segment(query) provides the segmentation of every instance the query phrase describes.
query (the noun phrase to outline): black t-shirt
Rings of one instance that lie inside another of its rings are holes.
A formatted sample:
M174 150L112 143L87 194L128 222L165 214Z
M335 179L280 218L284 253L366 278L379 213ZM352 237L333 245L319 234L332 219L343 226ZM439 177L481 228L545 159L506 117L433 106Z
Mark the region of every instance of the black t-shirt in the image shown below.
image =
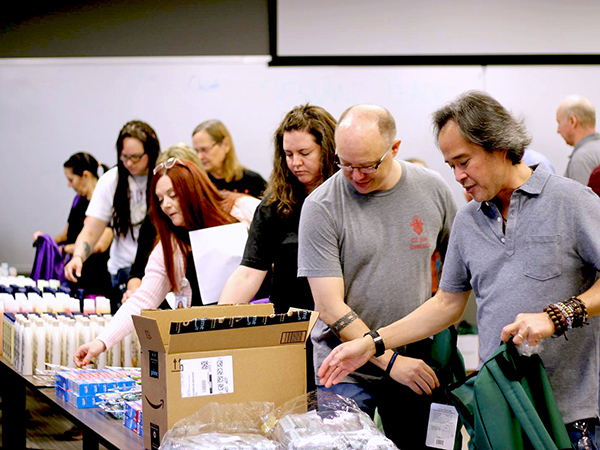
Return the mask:
M247 194L257 198L261 197L268 183L257 173L244 168L244 174L241 179L232 181L228 183L223 179L217 179L209 174L209 178L217 188L216 189Z
M85 217L85 213L90 202L85 197L77 195L74 200L68 219L68 223L67 238L64 244L71 244L75 243L78 236L83 228Z
M90 255L83 264L82 274L77 283L69 283L72 292L76 292L77 289L84 289L84 295L98 295L109 296L112 290L112 286L107 268L107 264L109 257L109 250L102 253L95 253ZM89 202L85 197L77 196L74 201L69 215L68 222L67 239L63 244L74 244L82 229L86 215L85 215Z
M281 217L277 212L277 203L267 205L264 198L257 208L253 219L241 264L245 266L259 270L269 270L272 266L271 289L271 301L274 305L276 313L285 313L292 307L314 310L314 301L306 278L297 278L298 244L298 232L301 208L303 200L294 208L294 212L286 218Z

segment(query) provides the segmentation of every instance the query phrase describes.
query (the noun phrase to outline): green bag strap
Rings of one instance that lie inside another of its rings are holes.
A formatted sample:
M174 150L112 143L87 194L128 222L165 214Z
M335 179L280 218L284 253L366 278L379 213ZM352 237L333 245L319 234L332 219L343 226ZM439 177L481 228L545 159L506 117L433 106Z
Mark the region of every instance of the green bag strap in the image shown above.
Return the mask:
M533 446L537 450L547 450L572 449L572 445L558 409L555 398L552 392L545 370L540 370L538 374L543 378L542 383L546 386L549 393L546 398L549 410L555 410L556 414L550 414L552 422L550 425L555 435L556 442L551 436L535 409L535 408L520 382L525 376L519 363L519 358L526 358L519 355L511 339L508 343L503 344L505 350L501 352L485 365L500 387L507 401ZM528 358L535 358L538 366L543 369L543 363L537 354Z

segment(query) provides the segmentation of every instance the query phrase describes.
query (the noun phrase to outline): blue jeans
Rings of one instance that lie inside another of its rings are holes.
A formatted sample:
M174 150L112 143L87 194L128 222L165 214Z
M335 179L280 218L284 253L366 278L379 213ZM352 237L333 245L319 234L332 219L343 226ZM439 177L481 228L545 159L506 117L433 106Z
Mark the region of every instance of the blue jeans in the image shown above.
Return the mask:
M111 274L111 281L113 289L113 292L110 299L111 305L111 311L114 315L118 309L121 305L122 297L125 292L127 288L127 283L129 279L129 275L132 267L126 267L119 270L115 275Z
M345 383L339 383L341 384L333 385L329 388L322 386L318 386L317 391L321 392L325 391L334 393L354 400L360 409L366 413L373 419L375 414L376 404L374 396L368 393L366 389L357 384Z

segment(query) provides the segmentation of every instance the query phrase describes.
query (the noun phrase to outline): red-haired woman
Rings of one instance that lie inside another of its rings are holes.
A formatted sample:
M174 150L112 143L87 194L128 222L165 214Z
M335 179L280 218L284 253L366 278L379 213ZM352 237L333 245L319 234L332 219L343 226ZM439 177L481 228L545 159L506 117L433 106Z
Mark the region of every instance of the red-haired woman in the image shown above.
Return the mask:
M170 290L187 299L187 306L198 306L202 305L189 238L189 231L238 222L250 223L255 209L259 201L252 197L241 194L219 192L210 181L206 173L193 163L172 158L155 167L151 187L150 214L159 236L160 241L151 253L142 282L140 287L118 311L104 331L94 340L81 346L75 354L75 362L79 366L89 363L92 358L114 345L133 330L132 315L139 314L142 309L157 308Z

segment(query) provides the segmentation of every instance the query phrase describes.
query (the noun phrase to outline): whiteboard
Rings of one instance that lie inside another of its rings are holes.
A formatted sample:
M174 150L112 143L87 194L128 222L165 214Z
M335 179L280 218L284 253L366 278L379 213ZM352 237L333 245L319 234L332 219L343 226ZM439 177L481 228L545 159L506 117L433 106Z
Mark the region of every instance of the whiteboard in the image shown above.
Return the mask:
M241 162L267 179L271 170L274 132L285 114L296 105L309 102L322 106L337 117L349 106L360 103L374 103L388 108L396 119L401 144L399 158L420 157L447 180L460 207L464 204L461 189L444 163L433 139L430 118L434 110L468 89L486 89L515 112L525 114L537 150L545 152L559 172L565 169L569 149L555 132L554 110L563 96L570 92L574 78L582 88L579 92L599 104L593 80L600 79L598 66L551 68L484 68L477 66L441 67L268 67L269 57L66 58L0 59L0 189L2 193L0 223L0 260L15 266L22 272L28 272L33 261L32 234L39 229L54 236L64 229L74 193L67 185L61 164L73 153L85 150L110 166L116 163L116 141L119 130L129 120L138 119L146 121L156 130L163 149L179 141L191 143L191 133L195 126L206 119L219 118L229 127Z
M443 0L400 1L394 0L303 0L277 0L277 56L354 56L437 55L580 55L600 53L600 29L597 24L600 17L600 3L587 0L574 0L567 2L556 0L477 0L457 0L450 2Z

